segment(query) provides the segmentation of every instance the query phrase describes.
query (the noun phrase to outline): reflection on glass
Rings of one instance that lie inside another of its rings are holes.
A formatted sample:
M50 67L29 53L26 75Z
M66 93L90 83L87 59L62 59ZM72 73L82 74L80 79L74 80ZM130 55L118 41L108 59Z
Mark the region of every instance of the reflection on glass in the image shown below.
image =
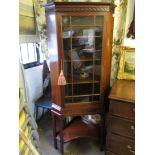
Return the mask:
M93 82L93 63L90 61L74 61L73 64L73 81L76 82ZM77 64L79 65L77 68Z
M95 36L100 36L101 38L103 31L103 27L98 27L100 26L96 27L95 32Z
M83 28L79 27L73 27L72 29L73 33L73 37L94 37L95 32L95 28L91 27L84 27L86 28L82 27Z
M71 24L74 25L94 25L94 17L92 16L72 16L71 19Z
M62 28L63 34L63 38L70 38L71 37L73 32L70 27L64 27Z
M68 16L63 16L62 19L62 25L64 26L65 25L69 25L70 23L70 17Z
M92 85L93 87L92 83L87 83L89 84L74 84L73 87L73 95L85 95L92 94L92 87L93 89Z
M104 17L102 16L96 16L96 25L103 25Z

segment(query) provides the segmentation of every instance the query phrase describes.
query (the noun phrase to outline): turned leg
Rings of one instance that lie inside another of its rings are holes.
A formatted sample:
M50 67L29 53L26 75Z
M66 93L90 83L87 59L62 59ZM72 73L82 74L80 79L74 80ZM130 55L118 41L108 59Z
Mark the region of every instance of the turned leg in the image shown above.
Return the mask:
M53 112L52 114L52 119L53 133L53 140L55 149L57 149L57 145L56 136L56 116Z

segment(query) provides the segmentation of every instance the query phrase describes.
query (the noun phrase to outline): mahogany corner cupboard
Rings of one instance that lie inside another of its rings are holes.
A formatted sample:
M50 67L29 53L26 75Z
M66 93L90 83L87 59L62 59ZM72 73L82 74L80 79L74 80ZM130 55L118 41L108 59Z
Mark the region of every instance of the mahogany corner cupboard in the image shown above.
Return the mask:
M52 105L53 133L55 149L57 146L57 141L60 141L60 148L63 155L63 143L75 139L82 137L101 137L101 149L103 145L104 112L104 108L106 93L110 86L111 57L113 26L113 16L114 8L113 4L108 3L84 2L53 2L45 5L48 37L48 46L50 62L51 74L52 100L55 103ZM87 120L76 118L76 116L92 115L99 114L102 118L99 126ZM58 80L61 70L63 71L66 81L66 85L58 85ZM67 126L63 126L63 119L68 116L71 116L75 118ZM56 116L60 121L60 129L56 131Z

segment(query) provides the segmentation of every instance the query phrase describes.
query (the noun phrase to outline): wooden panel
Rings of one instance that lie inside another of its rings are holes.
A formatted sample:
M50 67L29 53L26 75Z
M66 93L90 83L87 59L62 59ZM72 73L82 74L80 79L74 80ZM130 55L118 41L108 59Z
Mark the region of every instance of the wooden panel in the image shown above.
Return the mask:
M67 142L72 140L77 139L81 137L89 138L93 137L94 138L99 138L99 132L100 134L99 126L96 125L86 120L76 118L66 126L63 130L63 138L64 142ZM58 133L57 138L59 140L60 140L60 136Z
M108 150L120 155L133 155L134 153L135 148L134 144L134 140L129 139L124 137L113 134L109 134L107 138L107 148Z
M114 115L130 119L134 120L135 118L135 108L134 104L130 103L132 104L123 102L115 101L111 101L110 103L109 112L113 115Z
M135 81L127 80L116 80L116 81L113 86L111 92L109 96L110 99L122 101L130 102L134 103L135 101Z
M105 155L118 155L109 151L106 151Z
M128 121L128 120L115 117L111 117L111 120L110 131L114 133L119 134L123 136L128 136L126 137L134 138L135 134L135 126L134 122Z

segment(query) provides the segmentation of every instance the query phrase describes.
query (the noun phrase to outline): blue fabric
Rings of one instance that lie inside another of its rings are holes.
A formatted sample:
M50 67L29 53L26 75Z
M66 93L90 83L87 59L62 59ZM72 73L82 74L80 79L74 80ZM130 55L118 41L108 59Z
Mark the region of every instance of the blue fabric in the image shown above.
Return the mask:
M52 104L51 98L46 98L42 97L36 101L36 106L39 107L46 108L47 109L51 109L53 102Z

